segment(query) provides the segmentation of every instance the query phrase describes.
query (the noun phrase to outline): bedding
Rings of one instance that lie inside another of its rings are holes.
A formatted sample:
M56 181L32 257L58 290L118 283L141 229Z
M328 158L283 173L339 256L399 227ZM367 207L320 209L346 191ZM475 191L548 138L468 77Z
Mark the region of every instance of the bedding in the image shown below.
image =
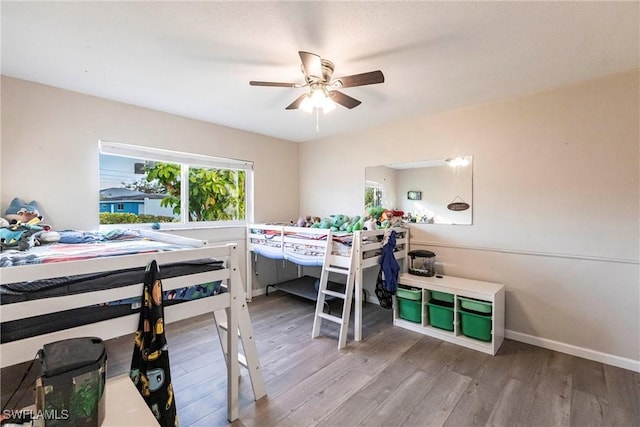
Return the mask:
M139 232L115 230L107 233L70 231L60 232L60 243L45 244L33 247L26 251L5 250L0 253L0 267L4 270L24 266L86 260L123 255L141 254L185 249L185 245L156 241L141 236ZM53 277L37 280L0 284L0 305L13 304L47 298L67 296L123 287L143 282L145 266L86 274ZM140 297L113 300L58 312L41 315L36 314L17 320L3 322L0 326L0 344L136 313L140 312ZM216 295L222 292L221 281L183 287L165 291L166 306ZM162 277L168 278L223 269L223 261L212 259L198 259L162 265Z
M250 236L249 240L252 252L273 259L284 259L303 266L322 266L326 248L327 237L329 230L314 229L310 232L308 228L300 228L275 226L274 228L250 228L249 232ZM353 239L353 233L333 233L333 243L331 251L332 254L346 257L350 256Z
M147 239L134 232L77 234L80 232L64 232L60 233L60 242L35 246L25 251L13 249L7 249L0 252L0 268L15 266L82 260L103 257L184 249L185 245L180 245Z

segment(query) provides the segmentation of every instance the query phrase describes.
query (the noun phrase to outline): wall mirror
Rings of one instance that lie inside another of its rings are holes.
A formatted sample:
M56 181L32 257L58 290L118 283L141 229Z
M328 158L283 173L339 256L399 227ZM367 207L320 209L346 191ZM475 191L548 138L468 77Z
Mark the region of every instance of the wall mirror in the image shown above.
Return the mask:
M473 161L472 156L458 156L445 159L390 164L365 168L365 209L373 206L404 211L406 221L425 224L445 224L468 225L472 224L472 179Z

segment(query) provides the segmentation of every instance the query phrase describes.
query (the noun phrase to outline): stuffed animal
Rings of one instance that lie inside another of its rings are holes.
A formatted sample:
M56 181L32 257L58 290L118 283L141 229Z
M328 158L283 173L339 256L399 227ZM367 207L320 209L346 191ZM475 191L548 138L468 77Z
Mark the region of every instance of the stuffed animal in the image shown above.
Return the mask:
M0 217L0 250L11 249L26 250L42 242L53 242L59 240L59 234L51 231L51 227L41 223L43 217L40 214L38 203L34 201L27 203L18 198L14 198L7 209L6 214L6 219Z
M312 226L314 222L314 219L310 216L306 216L305 219L305 227L307 227L307 228Z
M377 221L381 220L382 213L383 214L386 210L386 209L382 207L372 207L368 209L368 215L372 217L373 219Z
M370 230L376 230L377 226L377 222L376 221L373 217L369 217L364 223L364 225L363 229Z
M18 222L27 223L35 218L40 216L40 211L37 201L32 201L27 203L18 198L14 198L11 202L5 213L5 218L11 223L16 223Z
M332 224L332 219L330 218L326 218L320 219L319 217L315 217L314 220L314 224L313 222L312 228L329 229L331 228Z
M359 218L358 220L354 222L353 226L351 231L358 231L363 229L364 228L365 220L365 216L361 216L363 217L356 217Z
M348 218L344 215L340 214L336 214L334 215L330 215L331 224L330 228L334 231L338 231L343 224L344 224L347 219Z
M299 217L297 221L293 225L296 227L306 227L306 222L305 218L301 217Z

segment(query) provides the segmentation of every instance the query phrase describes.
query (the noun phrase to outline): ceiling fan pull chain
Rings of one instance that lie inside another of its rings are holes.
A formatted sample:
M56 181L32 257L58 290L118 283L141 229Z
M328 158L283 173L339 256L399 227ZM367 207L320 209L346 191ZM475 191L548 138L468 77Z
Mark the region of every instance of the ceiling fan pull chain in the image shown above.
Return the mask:
M319 109L317 108L315 108L316 114L316 132L319 133Z

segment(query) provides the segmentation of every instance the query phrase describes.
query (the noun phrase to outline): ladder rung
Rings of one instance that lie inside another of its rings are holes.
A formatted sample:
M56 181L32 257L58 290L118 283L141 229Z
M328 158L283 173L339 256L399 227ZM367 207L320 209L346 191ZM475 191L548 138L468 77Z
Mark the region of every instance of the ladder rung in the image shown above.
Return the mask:
M226 320L225 322L221 322L218 324L219 328L225 331L227 331L227 325ZM240 336L240 332L238 329L238 336Z
M246 359L245 355L239 352L238 355L238 361L241 366L243 366L248 369L248 363ZM224 330L226 333L227 329L227 323L225 322L220 322L218 325L220 329ZM239 329L238 332L238 336L241 338Z
M332 296L338 298L345 299L346 297L347 296L343 293L333 291L329 290L323 290L322 293L326 294L324 295Z
M341 324L342 322L342 318L340 317L329 314L323 312L318 314L318 316L324 319L332 321L336 323Z
M324 269L330 272L332 272L346 275L349 273L349 269L344 268L332 267L325 267Z
M243 366L248 369L248 364L245 355L241 353L238 353L238 361L241 366Z

